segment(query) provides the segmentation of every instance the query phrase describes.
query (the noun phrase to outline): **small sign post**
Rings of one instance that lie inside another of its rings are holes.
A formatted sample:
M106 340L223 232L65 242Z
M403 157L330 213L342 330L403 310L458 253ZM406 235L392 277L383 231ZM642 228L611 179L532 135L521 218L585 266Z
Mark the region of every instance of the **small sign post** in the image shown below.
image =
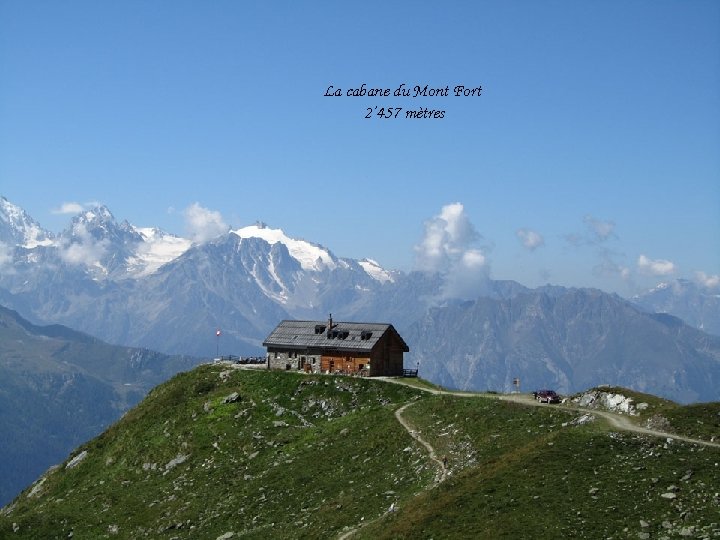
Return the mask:
M519 393L520 389L520 379L518 378L514 378L513 380L513 384L517 392L518 391Z

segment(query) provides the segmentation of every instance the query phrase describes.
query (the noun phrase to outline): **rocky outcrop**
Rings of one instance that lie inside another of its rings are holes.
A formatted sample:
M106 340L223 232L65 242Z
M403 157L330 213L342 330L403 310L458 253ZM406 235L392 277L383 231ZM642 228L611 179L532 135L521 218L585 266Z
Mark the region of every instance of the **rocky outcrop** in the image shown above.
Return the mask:
M639 410L644 410L649 404L643 403L636 404L632 398L619 393L615 393L598 390L591 390L571 399L573 403L579 406L594 409L599 409L624 414L633 415L637 415Z

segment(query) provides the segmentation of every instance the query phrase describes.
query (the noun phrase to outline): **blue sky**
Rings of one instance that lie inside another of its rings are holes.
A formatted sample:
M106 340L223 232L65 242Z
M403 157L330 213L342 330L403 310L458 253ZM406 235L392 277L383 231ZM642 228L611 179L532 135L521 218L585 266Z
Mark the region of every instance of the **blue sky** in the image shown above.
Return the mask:
M625 295L678 276L713 282L720 265L720 3L665 1L365 2L361 3L200 1L49 2L0 0L0 192L53 231L63 229L70 217L57 212L66 203L103 202L120 219L187 235L186 209L196 203L235 228L261 220L292 235L324 244L340 256L376 258L384 267L408 270L426 265L423 249L432 233L446 247L482 255L474 260L495 279L514 279L531 286L547 283L598 287ZM424 98L324 97L326 87L358 88L363 82L369 87L482 85L482 96ZM364 118L367 108L402 107L401 118ZM443 119L404 119L406 109L445 110ZM453 239L450 219L460 220L473 234Z

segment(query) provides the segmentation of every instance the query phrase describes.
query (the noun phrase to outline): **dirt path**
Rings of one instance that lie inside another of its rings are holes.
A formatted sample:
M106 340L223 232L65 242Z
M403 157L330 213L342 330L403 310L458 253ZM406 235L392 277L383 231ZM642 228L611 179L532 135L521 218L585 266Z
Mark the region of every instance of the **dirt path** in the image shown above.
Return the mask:
M720 443L712 442L693 438L669 432L660 431L647 428L638 425L631 420L626 416L615 413L564 404L557 407L568 410L596 415L606 419L611 426L617 430L631 432L659 438L668 438L720 449ZM547 407L547 404L540 403L533 399L528 395L516 394L518 395L508 395L496 396L499 400L509 401L525 405L534 406Z
M654 430L637 425L626 416L614 413L564 404L556 407L568 410L596 415L606 419L612 427L621 431L631 432L661 438L668 438L720 449L720 443L696 439L669 432ZM403 385L437 395L439 394L470 398L475 397L491 398L513 402L528 406L548 407L548 405L538 402L530 396L525 394L508 394L504 395L492 394L473 393L441 390L429 388L424 388L407 383L401 379L382 378L386 381Z
M413 405L417 401L411 401L402 406L395 411L395 416L399 423L403 426L410 436L423 446L428 452L430 459L434 461L438 467L438 472L433 483L425 488L424 491L431 489L446 480L449 472L447 467L443 461L439 458L433 446L421 437L419 433L401 414L408 408ZM350 537L359 530L365 526L378 520L388 514L392 510L389 510L384 513L373 520L364 523L356 526L340 535L337 540L344 540Z
M637 433L655 437L678 440L711 447L720 448L720 444L642 427L634 423L627 417L616 413L566 405L558 405L557 407L568 410L596 415L606 419L611 426L621 431ZM501 395L450 391L421 387L409 384L401 379L383 377L379 379L392 383L403 385L437 395L450 395L467 398L483 397L512 402L528 406L548 407L547 404L540 403L528 395L520 394ZM447 479L448 473L448 467L437 456L435 449L428 443L402 415L405 410L416 402L412 401L402 406L395 411L395 416L399 422L415 440L419 442L428 452L430 459L437 463L439 470L434 482L422 491L430 490ZM372 520L352 528L339 536L337 540L345 540L350 537L363 527L385 516L390 510Z
M436 476L434 484L427 489L429 489L442 482L448 477L448 470L443 460L439 459L435 450L428 442L421 437L418 431L417 431L403 418L402 413L410 406L415 403L414 401L404 405L395 411L395 416L401 425L407 430L411 437L412 437L427 449L429 456L438 466L439 472Z

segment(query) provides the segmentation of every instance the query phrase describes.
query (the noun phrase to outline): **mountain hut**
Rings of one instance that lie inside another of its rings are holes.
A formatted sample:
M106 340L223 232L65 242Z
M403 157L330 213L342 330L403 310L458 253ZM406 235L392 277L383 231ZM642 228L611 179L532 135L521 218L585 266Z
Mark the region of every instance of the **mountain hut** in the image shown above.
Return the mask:
M409 351L409 347L391 324L348 322L333 322L331 315L328 321L310 321L282 320L262 344L267 348L267 369L298 370L317 373L339 373L372 376L403 376L403 354Z

